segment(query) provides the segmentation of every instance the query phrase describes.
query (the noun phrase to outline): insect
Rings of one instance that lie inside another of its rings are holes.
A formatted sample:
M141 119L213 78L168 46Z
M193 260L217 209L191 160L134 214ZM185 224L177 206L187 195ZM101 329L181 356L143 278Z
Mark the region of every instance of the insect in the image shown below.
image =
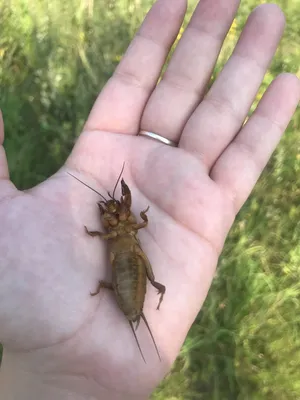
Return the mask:
M67 173L95 192L103 199L97 203L100 211L101 220L106 232L90 231L85 225L85 230L87 234L93 237L98 236L108 243L109 258L112 269L112 283L100 280L96 292L90 293L92 297L98 294L103 287L114 291L118 305L126 317L133 333L143 360L146 362L135 332L139 325L140 318L142 318L149 332L155 347L159 359L161 359L155 340L143 311L143 307L145 298L147 278L158 291L160 297L157 308L159 308L166 290L166 287L160 283L156 282L151 265L146 255L142 249L140 242L137 235L139 229L145 228L148 224L148 218L146 214L150 207L139 213L143 222L138 223L136 218L131 210L132 201L131 192L128 186L122 178L121 183L122 196L119 201L115 197L115 192L122 175L124 169L124 165L115 185L112 196L108 191L109 200L94 189L70 173ZM136 328L132 327L134 322L136 322Z

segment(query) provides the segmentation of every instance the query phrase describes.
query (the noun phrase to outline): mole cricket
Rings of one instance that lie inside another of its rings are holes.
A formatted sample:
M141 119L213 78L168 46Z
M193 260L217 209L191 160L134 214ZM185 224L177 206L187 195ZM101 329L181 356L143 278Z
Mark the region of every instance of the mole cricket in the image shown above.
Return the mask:
M146 214L150 207L140 212L140 216L143 222L138 223L136 218L131 210L132 199L130 189L122 177L121 184L121 188L122 194L120 200L115 199L115 192L122 175L125 163L115 185L112 196L107 192L110 199L107 200L103 195L67 171L67 173L87 187L97 193L103 200L97 202L100 212L101 221L106 232L90 231L85 225L85 230L87 234L93 237L98 236L102 239L107 241L108 245L109 258L112 269L112 282L100 281L96 291L90 294L94 296L98 294L102 288L113 290L119 307L127 319L133 333L143 360L146 362L135 332L139 325L140 318L142 318L149 332L155 347L159 359L161 359L155 340L143 311L143 307L146 293L146 288L147 278L158 291L160 297L157 309L159 308L166 290L166 287L160 283L156 282L151 265L146 255L142 249L138 236L138 230L144 228L148 225L148 218ZM136 322L136 328L132 327L134 322Z

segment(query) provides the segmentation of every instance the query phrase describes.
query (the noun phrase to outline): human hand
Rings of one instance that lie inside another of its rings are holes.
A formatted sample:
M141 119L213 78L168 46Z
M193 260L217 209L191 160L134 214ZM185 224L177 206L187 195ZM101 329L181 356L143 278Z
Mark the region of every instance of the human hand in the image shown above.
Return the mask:
M113 76L99 95L82 133L65 165L47 181L26 192L19 192L9 180L7 165L3 148L0 154L0 216L1 222L0 245L0 339L5 348L0 377L4 399L64 399L71 395L71 399L145 399L170 368L208 292L224 241L238 211L247 198L287 125L300 98L300 81L291 74L282 74L270 86L257 109L245 125L241 128L283 31L284 17L276 5L259 6L250 17L232 56L206 95L205 90L221 46L238 7L238 1L202 0L180 42L162 81L156 86L163 63L178 32L185 13L186 0L159 0L152 9ZM167 291L160 309L156 310L158 298L155 289L149 285L144 309L162 358L160 363L147 331L141 322L137 333L147 364L143 362L131 331L112 294L104 289L93 298L88 294L95 290L99 279L109 280L110 267L106 255L106 243L85 234L84 225L91 229L101 229L96 194L70 177L66 172L71 172L103 194L112 188L125 160L124 178L132 191L134 213L138 214L149 205L149 225L139 233L143 249L149 258L157 281L166 285ZM177 149L138 135L139 129L155 132L178 143Z

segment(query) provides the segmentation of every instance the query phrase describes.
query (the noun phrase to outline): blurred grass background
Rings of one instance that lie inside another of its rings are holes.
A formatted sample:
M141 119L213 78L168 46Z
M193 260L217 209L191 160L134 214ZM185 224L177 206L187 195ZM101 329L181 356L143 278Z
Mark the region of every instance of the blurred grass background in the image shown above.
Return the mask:
M300 110L298 109L282 141L265 170L250 198L241 211L226 242L213 285L206 302L191 330L172 370L152 396L154 400L185 400L189 399L218 400L284 400L300 399L300 137ZM5 146L13 182L22 190L43 180L58 169L69 153L96 97L120 60L140 22L153 2L148 0L40 0L0 0L0 105L4 116L6 132ZM258 94L256 104L269 83L282 71L293 72L300 76L300 29L299 18L300 0L276 0L286 14L287 25L284 37ZM228 35L214 73L213 79L229 57L248 15L253 8L264 1L244 0ZM190 0L185 26L196 4L196 0Z

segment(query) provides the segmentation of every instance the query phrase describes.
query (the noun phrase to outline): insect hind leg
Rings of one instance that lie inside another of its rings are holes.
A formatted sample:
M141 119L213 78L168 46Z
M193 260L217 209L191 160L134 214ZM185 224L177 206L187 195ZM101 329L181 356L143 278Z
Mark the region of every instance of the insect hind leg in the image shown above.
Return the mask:
M160 297L159 302L157 308L158 311L163 300L164 295L166 291L166 287L162 284L158 282L154 281L150 281L153 286L158 290L158 294L160 294Z
M151 284L158 290L158 294L160 294L160 297L157 309L158 310L160 306L164 296L166 289L165 285L155 281L155 279L153 271L150 263L147 257L144 252L143 252L139 246L135 246L135 252L141 257L144 262L145 267L147 276Z
M113 290L113 288L112 283L101 280L100 282L99 280L98 288L97 286L96 292L92 293L89 294L92 296L94 296L98 294L99 293L101 288L105 288L108 289Z

